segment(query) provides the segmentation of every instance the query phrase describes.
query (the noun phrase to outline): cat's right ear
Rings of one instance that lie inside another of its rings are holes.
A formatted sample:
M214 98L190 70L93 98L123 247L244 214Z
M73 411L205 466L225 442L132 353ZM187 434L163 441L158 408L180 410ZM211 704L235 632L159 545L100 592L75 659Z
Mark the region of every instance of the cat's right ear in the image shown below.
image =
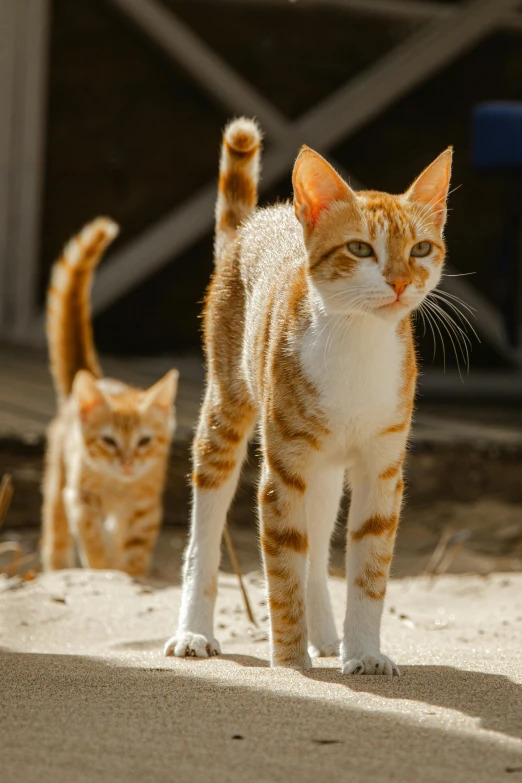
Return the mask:
M172 369L146 392L142 404L142 411L154 406L161 409L168 413L172 412L172 408L176 394L178 385L179 373L176 369Z
M308 147L302 146L294 166L293 174L294 202L295 213L303 228L306 239L311 235L323 211L336 201L352 201L356 196L351 189L323 157Z
M107 403L106 399L96 383L96 378L89 372L85 370L80 370L76 375L73 384L72 393L77 403L81 419L85 421L93 412L98 413L101 409L106 407Z
M439 230L443 229L446 218L447 209L446 205L451 174L453 151L451 146L432 162L414 182L406 193L408 199L422 205L424 209L419 213L422 219L431 217L432 222Z

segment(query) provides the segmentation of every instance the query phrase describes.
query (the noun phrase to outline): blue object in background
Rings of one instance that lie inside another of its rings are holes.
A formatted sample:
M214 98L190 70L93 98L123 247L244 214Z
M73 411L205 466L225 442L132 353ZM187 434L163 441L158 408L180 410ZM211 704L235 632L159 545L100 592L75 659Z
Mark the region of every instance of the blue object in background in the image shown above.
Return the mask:
M491 172L507 176L509 186L506 210L506 222L501 243L502 251L499 259L498 286L506 335L510 346L519 347L520 314L522 287L522 111L522 102L497 101L480 104L475 107L473 115L473 161L478 170L484 173Z
M480 169L494 169L498 171L517 171L522 173L522 103L516 102L499 101L480 104L474 109L473 120L473 156L476 167Z

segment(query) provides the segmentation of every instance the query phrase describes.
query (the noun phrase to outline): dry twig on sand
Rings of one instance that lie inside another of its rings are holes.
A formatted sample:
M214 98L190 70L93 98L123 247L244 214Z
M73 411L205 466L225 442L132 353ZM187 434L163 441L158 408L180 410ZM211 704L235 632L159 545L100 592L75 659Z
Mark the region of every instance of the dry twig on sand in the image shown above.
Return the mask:
M7 515L11 502L14 490L11 476L9 474L5 474L0 483L0 529Z
M447 526L443 531L440 539L426 567L423 572L423 575L436 576L444 574L449 568L451 563L470 535L468 530L460 530L456 532Z
M0 529L7 515L13 494L13 486L11 476L5 473L0 484ZM7 552L13 552L11 561L7 569L1 569L10 575L17 574L22 554L22 549L20 543L13 541L0 542L0 555Z
M37 552L22 555L22 547L18 541L5 541L0 543L0 555L7 553L12 553L12 558L10 563L4 568L0 568L0 572L12 577L18 577L23 566L27 566L30 562L33 566L37 565L39 556ZM0 528L1 528L7 516L14 492L12 478L9 474L5 474L0 483ZM23 576L23 579L30 578L28 574Z
M244 602L247 615L251 623L257 627L258 624L253 613L249 599L243 581L242 574L232 540L227 526L225 526L224 532L224 536L230 560L235 573L238 579Z
M13 552L11 561L7 567L0 569L0 573L5 573L12 576L18 574L21 561L22 561L22 547L18 542L12 541L8 541L0 543L0 555L9 552Z

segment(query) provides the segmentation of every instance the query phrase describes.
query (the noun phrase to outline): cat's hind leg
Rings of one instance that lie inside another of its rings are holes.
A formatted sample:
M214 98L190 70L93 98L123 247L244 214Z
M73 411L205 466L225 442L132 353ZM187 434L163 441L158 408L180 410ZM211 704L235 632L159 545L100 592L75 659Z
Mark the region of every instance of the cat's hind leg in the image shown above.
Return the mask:
M214 609L217 593L218 568L220 560L222 535L228 510L236 489L254 422L254 410L244 398L224 401L218 399L217 392L209 387L203 407L193 449L193 502L190 539L185 555L183 578L182 601L177 633L165 645L165 655L207 657L220 653L220 646L214 636Z
M266 457L263 465L259 494L259 501L261 528L261 540L267 584L270 621L271 660L272 666L281 666L298 669L311 668L311 660L307 648L307 623L305 597L308 539L305 511L306 482L304 476L290 469L281 456Z
M316 439L305 429L296 429L301 422L289 417L281 404L268 411L262 426L263 463L259 491L259 508L262 548L267 585L271 636L271 661L273 666L283 666L298 669L310 668L312 664L308 650L308 637L305 595L309 546L309 524L307 513L310 509L310 482L313 486L312 455Z

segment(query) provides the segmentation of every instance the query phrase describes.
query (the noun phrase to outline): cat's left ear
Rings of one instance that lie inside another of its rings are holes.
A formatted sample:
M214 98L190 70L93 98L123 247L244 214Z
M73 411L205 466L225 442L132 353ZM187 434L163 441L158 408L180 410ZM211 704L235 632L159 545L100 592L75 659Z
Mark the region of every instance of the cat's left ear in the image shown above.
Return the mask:
M425 214L430 216L437 228L441 230L445 224L447 211L446 204L450 182L453 150L450 146L433 161L414 182L405 194L409 200L422 204L426 207Z
M141 406L143 410L151 408L152 406L160 408L170 413L172 408L176 394L178 385L179 373L176 369L172 369L161 379L149 389L146 392Z
M294 166L293 174L294 202L295 213L303 228L305 237L309 237L313 231L321 215L334 201L355 201L355 194L351 189L324 158L307 146L302 146Z

